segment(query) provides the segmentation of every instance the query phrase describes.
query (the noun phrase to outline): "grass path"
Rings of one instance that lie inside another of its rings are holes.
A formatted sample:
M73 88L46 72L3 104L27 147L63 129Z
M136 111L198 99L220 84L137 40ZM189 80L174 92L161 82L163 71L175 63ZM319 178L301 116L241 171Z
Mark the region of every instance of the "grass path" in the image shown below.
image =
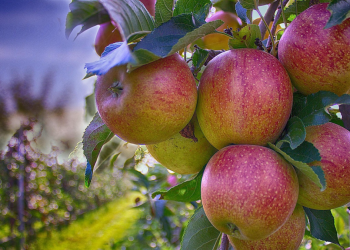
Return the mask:
M111 202L96 210L90 212L86 214L81 218L73 222L67 227L59 231L52 232L51 237L47 237L46 233L39 234L37 240L30 247L31 250L88 250L109 249L109 245L111 241L118 241L125 237L128 229L137 221L141 213L138 209L129 209L134 203L135 197L140 197L139 193L134 193L115 201Z

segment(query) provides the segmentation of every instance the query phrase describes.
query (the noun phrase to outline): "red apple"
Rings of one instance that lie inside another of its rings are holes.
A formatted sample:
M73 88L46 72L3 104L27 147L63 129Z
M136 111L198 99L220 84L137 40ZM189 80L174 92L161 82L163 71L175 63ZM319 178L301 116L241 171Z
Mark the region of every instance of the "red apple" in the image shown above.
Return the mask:
M136 144L154 144L168 139L183 129L189 122L194 114L197 100L197 89L195 80L187 64L180 55L174 54L170 56L153 62L140 67L129 73L126 72L126 67L114 67L104 75L97 77L95 93L98 111L102 119L110 130L122 139L128 142Z
M101 24L95 39L95 47L96 53L100 56L104 51L107 46L113 43L123 41L122 35L120 33L117 27L112 24L111 22L106 22L108 23Z
M238 49L224 52L214 58L209 63L204 71L199 84L199 96L197 110L197 115L200 126L205 136L212 145L219 149L230 144L250 144L265 145L269 142L273 142L278 138L285 126L289 118L292 106L293 98L293 92L291 83L287 73L283 67L277 59L271 55L262 51L254 49Z
M224 32L224 29L231 28L235 31L239 28L241 28L242 24L241 20L234 14L230 12L225 12L221 10L215 13L210 17L206 19L206 23L207 22L218 20L221 20L225 22L221 26L216 29L218 31ZM229 37L225 35L221 34L217 34L213 33L213 34L206 35L203 39L204 44L205 48L215 50L222 50L220 49L228 50L229 48L228 43Z
M246 240L257 240L267 237L276 231L286 222L293 212L297 202L299 186L297 176L293 167L287 162L276 152L268 148L255 145L232 145L219 150L209 161L204 171L201 187L201 194L204 211L212 225L220 231L233 237Z
M271 235L266 238L259 240L242 240L234 237L228 236L230 242L233 246L235 250L275 250L279 249L288 250L297 250L302 242L305 231L306 222L305 219L305 214L304 210L302 206L297 204L294 211L287 221L280 229Z
M303 94L307 95L321 91L330 91L340 95L346 93L350 88L350 19L345 20L342 24L326 29L324 28L331 14L327 7L327 3L314 5L303 12L294 19L283 34L278 47L278 53L279 59L288 72L295 87Z
M147 148L150 154L160 163L165 167L177 173L182 174L193 174L199 172L217 150L210 144L204 136L199 126L196 116L194 116L191 121L186 127L190 127L192 131L191 130L193 138L187 138L179 133L176 134L169 139L165 141L161 142L157 144L147 145Z
M350 148L350 132L346 129L333 123L328 123L318 126L311 126L306 128L306 141L313 143L315 147L319 150L322 160L313 162L308 165L315 166L321 166L324 172L327 185L325 190L323 191L306 176L299 171L297 171L300 188L298 203L309 208L321 210L327 210L339 207L350 202L350 156L349 152Z

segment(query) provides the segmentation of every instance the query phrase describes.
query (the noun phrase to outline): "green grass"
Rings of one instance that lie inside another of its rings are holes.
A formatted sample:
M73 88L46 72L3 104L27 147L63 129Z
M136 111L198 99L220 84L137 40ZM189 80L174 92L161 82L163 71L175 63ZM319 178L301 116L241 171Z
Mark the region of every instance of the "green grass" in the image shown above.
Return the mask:
M53 250L88 250L109 249L110 242L115 242L124 238L127 232L138 219L141 214L141 210L129 208L134 204L135 198L142 196L138 193L133 193L116 201L111 202L96 210L90 212L86 214L81 218L73 222L68 226L60 231L53 231L49 237L46 232L39 234L35 242L32 243L29 249L36 250L44 250L48 249Z

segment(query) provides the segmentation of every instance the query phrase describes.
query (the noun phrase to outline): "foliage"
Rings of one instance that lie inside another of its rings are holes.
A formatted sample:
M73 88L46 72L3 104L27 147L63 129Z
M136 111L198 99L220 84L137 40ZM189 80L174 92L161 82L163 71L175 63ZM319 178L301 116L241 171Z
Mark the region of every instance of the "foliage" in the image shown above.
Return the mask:
M211 33L218 33L214 30L223 23L219 20L207 23L205 19L209 12L211 4L206 0L197 1L189 0L178 0L174 6L174 1L164 1L156 3L156 16L154 21L141 7L137 7L137 0L133 0L128 3L122 0L114 0L109 3L100 1L109 14L110 19L120 24L122 31L125 35L126 41L109 45L99 61L86 64L88 76L104 74L114 66L127 65L130 71L143 65L180 51L204 36ZM174 240L174 231L181 230L184 218L170 208L178 208L171 203L175 201L190 202L196 209L200 198L201 173L193 177L188 177L180 184L170 189L165 188L165 173L161 173L161 168L150 167L147 162L147 153L144 147L140 146L133 157L125 162L123 172L127 172L133 176L131 179L136 189L144 194L148 198L140 207L150 212L149 220L143 221L144 225L151 225L138 237L138 243L147 249L150 240L153 247L160 247L159 241L168 248L180 243L180 233L175 233L178 239ZM269 147L279 153L296 168L303 172L323 191L327 186L325 175L321 167L317 166L310 167L308 163L321 160L318 149L311 143L306 142L306 127L338 121L341 125L339 112L334 112L334 105L350 105L350 95L338 96L332 92L322 91L308 96L295 92L291 117L285 129L275 144L269 143ZM235 6L238 14L246 22L240 31L225 30L226 35L230 37L229 43L230 49L249 48L260 49L277 57L278 41L274 35L270 36L271 44L261 42L260 26L248 24L252 10L260 11L256 0L240 0ZM318 245L332 242L338 245L345 244L338 235L342 230L334 226L334 216L338 222L348 215L339 209L332 211L317 211L305 208L308 221L308 230L305 237L305 249L309 243ZM210 223L201 206L195 212L189 223L182 239L182 249L194 249L205 243L211 250L219 244L220 234ZM89 163L87 167L86 176L89 185L92 177L94 164L90 164L92 152L94 152L93 163L98 159L101 148L110 134L109 128L105 128L100 131L93 128L103 126L100 120L91 122L86 131L96 131L93 137L99 140L91 139L88 133L84 135L84 147ZM286 26L300 13L310 6L313 1L306 0L300 1L296 0L286 7L284 6L276 13L274 25L284 22ZM191 54L192 71L195 77L202 68L211 60L210 56L211 52L197 46L193 53L185 53L184 58ZM349 16L348 6L341 0L333 0L329 6L332 11L330 22L325 28L341 23ZM139 17L147 20L148 26L136 25ZM115 10L118 2L125 13L120 13ZM92 12L83 14L94 19L96 12ZM160 236L155 233L157 226L161 227ZM74 10L68 14L71 19L75 17ZM122 15L127 15L130 20L126 20ZM350 114L341 113L344 118ZM92 0L89 4L98 4ZM71 2L78 4L81 0ZM136 12L128 10L128 6ZM68 32L73 27L69 26ZM346 9L340 8L346 5ZM90 144L94 146L85 147ZM158 182L149 181L153 179ZM320 2L330 2L326 0ZM95 25L100 23L95 21ZM157 244L154 239L158 239Z
M42 154L36 148L36 141L39 135L35 122L31 121L24 124L11 139L6 150L1 153L1 157L0 166L1 170L0 183L0 219L7 229L6 235L1 234L0 241L4 241L3 237L10 236L13 240L7 244L15 244L16 239L19 235L18 227L20 223L20 218L18 212L20 188L21 183L20 179L23 179L24 195L24 199L23 220L27 234L28 240L34 235L40 231L50 231L54 228L64 226L81 215L114 199L123 193L123 188L118 181L122 176L120 170L114 167L108 169L108 171L101 172L92 185L93 189L86 189L84 186L84 169L85 165L76 159L71 159L65 162L61 163L57 160L58 150L55 146L50 154Z

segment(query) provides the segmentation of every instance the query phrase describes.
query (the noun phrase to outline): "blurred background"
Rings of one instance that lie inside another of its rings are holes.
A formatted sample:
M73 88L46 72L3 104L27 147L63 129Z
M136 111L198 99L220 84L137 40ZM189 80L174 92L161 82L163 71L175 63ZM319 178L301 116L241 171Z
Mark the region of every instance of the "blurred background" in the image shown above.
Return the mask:
M4 147L10 135L19 128L20 122L29 117L40 118L41 122L46 123L44 134L50 137L50 144L68 150L75 146L77 142L81 140L81 134L87 122L84 112L85 97L93 92L93 78L82 81L85 74L84 63L94 61L99 58L94 50L94 40L98 27L93 28L85 32L74 40L77 31L67 40L65 36L65 24L66 16L69 10L69 0L1 0L0 5L0 123L0 147Z
M79 29L75 29L68 40L65 36L65 22L71 0L0 0L0 250L29 249L77 250L82 249L96 250L101 249L179 249L182 234L186 223L198 205L196 202L184 203L153 199L150 194L160 189L165 190L190 178L168 171L148 156L145 148L129 144L115 138L104 146L90 188L84 186L84 177L86 162L81 149L81 141L84 130L92 119L95 108L85 109L86 98L91 101L95 77L82 80L86 73L84 67L85 63L95 61L99 58L94 49L94 42L98 27L93 27L75 38ZM302 249L339 249L309 238L304 241ZM337 228L348 228L349 223L346 212L340 210L336 215ZM340 239L348 243L348 230L341 232ZM233 0L224 0L222 6L231 7Z

